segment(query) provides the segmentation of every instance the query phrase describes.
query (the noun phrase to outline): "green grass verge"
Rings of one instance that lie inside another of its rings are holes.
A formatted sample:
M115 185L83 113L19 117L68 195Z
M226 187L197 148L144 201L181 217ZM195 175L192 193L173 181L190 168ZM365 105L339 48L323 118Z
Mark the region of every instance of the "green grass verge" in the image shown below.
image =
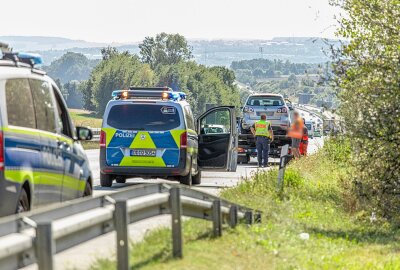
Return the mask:
M82 110L74 109L70 109L69 112L73 122L75 126L81 126L95 128L100 128L102 124L102 119L97 117L93 112Z
M225 198L263 211L263 223L251 226L241 225L234 229L225 229L222 238L214 239L210 236L211 224L206 222L192 219L184 223L184 259L176 260L171 258L170 230L164 229L150 232L141 243L132 244L131 269L400 269L400 230L379 219L371 223L370 214L360 211L352 194L349 178L351 171L344 162L340 162L340 158L330 158L328 155L341 153L340 149L328 145L317 154L291 164L286 172L283 198L276 193L276 170L255 175L252 179L244 182L235 188L224 190L221 195ZM115 269L115 261L100 259L90 269ZM300 236L301 232L309 234L309 240L303 240Z

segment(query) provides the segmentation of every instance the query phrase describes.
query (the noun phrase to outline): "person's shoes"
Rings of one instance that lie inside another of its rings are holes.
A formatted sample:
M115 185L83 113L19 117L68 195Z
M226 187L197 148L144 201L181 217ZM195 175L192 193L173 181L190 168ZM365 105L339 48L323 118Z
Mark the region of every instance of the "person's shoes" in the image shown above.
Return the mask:
M262 164L258 164L258 167L261 168L264 166Z

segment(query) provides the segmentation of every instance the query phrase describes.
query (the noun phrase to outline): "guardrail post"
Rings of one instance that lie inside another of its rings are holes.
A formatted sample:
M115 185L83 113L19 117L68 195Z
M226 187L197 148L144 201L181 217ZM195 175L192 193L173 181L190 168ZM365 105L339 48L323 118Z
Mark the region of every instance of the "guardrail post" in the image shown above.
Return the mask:
M172 187L170 190L170 205L172 225L172 237L173 257L176 258L182 258L183 256L183 249L182 244L183 246L182 235L182 220L181 222L182 208L180 194L180 188L178 187Z
M128 218L127 200L116 201L115 207L114 220L116 233L117 253L117 270L129 270L129 249L128 226L128 222L129 216Z
M253 223L253 212L251 211L247 211L246 210L245 215L246 224L252 225Z
M221 204L221 200L217 200L219 199L213 201L212 211L213 223L213 233L214 237L218 237L222 236L222 219Z
M238 207L235 205L231 205L229 215L229 224L231 228L237 227L236 226L238 222Z
M39 270L54 270L53 254L55 253L55 243L53 238L52 229L52 222L47 222L45 223L38 223L36 230L36 244L35 246L38 266Z
M261 214L262 216L262 213L258 211L256 211L256 213L254 215L254 222L257 223L261 223L262 219Z

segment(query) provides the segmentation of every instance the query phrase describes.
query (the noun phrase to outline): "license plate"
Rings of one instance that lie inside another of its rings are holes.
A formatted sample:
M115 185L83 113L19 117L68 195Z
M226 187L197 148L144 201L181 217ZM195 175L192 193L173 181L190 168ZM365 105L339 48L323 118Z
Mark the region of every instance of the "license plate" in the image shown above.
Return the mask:
M257 116L260 116L264 114L268 116L274 116L274 112L257 112Z
M130 155L133 156L152 157L155 157L156 155L156 150L152 149L133 149L131 150L130 151Z

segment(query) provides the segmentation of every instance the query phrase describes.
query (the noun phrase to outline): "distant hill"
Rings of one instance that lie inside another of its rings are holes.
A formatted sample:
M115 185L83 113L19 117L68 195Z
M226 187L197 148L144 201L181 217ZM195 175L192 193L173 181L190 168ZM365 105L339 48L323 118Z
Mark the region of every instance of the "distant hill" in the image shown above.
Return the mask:
M88 42L83 40L74 40L66 38L58 37L34 36L0 36L0 41L7 43L15 50L22 51L35 51L58 50L63 50L73 48L81 48L100 47L107 46L107 44L103 43Z
M189 40L189 44L193 47L193 52L196 62L210 66L220 65L229 67L233 61L249 60L259 58L288 60L294 63L322 63L328 61L329 44L338 45L338 40L324 40L319 38L299 37L279 37L269 40ZM110 44L89 42L81 40L73 40L65 38L53 37L7 36L0 36L0 41L8 43L14 50L36 52L40 53L43 57L46 65L50 65L51 62L58 59L67 52L72 52L84 54L89 59L101 59L100 49L109 45L116 47L121 51L127 50L132 53L139 53L138 43L126 44Z

